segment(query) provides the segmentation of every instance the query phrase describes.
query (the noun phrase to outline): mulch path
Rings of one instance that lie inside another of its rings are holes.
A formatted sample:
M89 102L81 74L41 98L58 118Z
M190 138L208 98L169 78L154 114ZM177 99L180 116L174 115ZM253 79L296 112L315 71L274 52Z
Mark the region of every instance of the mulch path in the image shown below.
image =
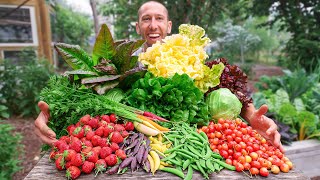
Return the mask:
M29 118L25 119L17 117L13 117L5 121L11 124L15 127L17 132L20 132L23 136L22 142L24 145L24 153L21 158L22 164L23 169L14 175L13 180L20 180L24 179L36 164L42 156L41 149L42 143L40 139L35 135L34 130L34 118ZM260 76L265 75L271 76L275 75L279 75L283 74L281 68L273 66L256 65L252 67L253 75L251 76L255 78L250 79L248 83L248 87L254 91L255 91L254 87L254 83L257 82Z

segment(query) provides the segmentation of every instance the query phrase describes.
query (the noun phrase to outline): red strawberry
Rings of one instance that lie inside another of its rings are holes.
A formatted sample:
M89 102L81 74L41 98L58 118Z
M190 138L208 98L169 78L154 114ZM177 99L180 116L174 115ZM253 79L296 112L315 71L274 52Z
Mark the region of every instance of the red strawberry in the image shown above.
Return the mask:
M99 146L95 146L97 147L93 147L92 150L93 151L95 151L97 155L98 154L99 155L102 148Z
M112 142L110 145L110 147L112 150L112 152L114 152L119 149L119 145L116 143Z
M108 146L107 142L108 144L108 139L106 138L103 138L99 139L99 146L102 147L107 147Z
M80 127L81 125L79 121L75 124L75 127Z
M75 125L71 124L73 125L69 125L67 128L68 133L70 136L76 127L75 126Z
M110 133L112 133L114 131L114 127L113 126L109 124L109 125L104 128L104 137L108 137Z
M80 140L76 137L71 136L70 149L72 149L76 151L77 152L81 152L82 146L82 144Z
M91 140L92 138L95 134L95 132L94 131L90 131L86 133L86 138L87 140Z
M101 118L102 120L107 122L108 124L110 121L110 119L108 115L102 115Z
M55 150L60 151L61 149L61 153L62 152L67 149L68 149L67 145L69 145L65 142L67 141L61 140L60 139L54 143Z
M82 171L87 174L90 174L95 166L95 163L87 161L85 161L82 166Z
M117 120L117 118L115 114L111 114L109 115L110 121L110 122L115 123Z
M67 169L71 166L72 166L72 162L71 161L67 161L65 165L66 170Z
M101 137L97 135L94 135L91 140L92 145L94 146L98 146L99 144L99 140L100 142Z
M128 121L129 122L126 122L124 126L125 128L125 130L130 131L134 130L134 126L132 122Z
M75 128L73 132L72 131L72 135L79 138L80 140L83 136L84 138L84 129L80 126L76 128Z
M124 126L120 124L115 124L114 129L116 131L121 132L121 131L125 130Z
M85 133L84 134L85 137L86 135L89 131L92 131L92 127L88 125L84 125L83 128Z
M124 160L126 158L126 154L125 153L122 149L118 149L117 151L116 149L115 155L121 159L122 160Z
M65 162L63 156L59 156L55 161L56 168L59 170L63 170L65 167Z
M51 160L55 160L56 159L57 151L53 150L50 152L49 159Z
M115 166L113 165L117 164L117 160L118 162L117 157L115 154L111 154L105 158L105 160L108 166Z
M112 149L109 147L102 147L100 151L100 155L99 153L100 158L104 159L105 158L109 155L112 154Z
M124 139L125 138L129 136L129 135L128 131L124 130L125 131L121 131L120 133Z
M104 128L105 127L101 126L97 129L96 128L95 135L97 135L101 137L103 136L104 132Z
M63 154L63 158L64 157L66 161L71 161L71 159L78 153L76 151L72 149L67 149L69 150L65 150Z
M80 118L80 124L82 125L84 125L88 124L88 123L90 119L91 118L89 114L86 115Z
M105 127L109 124L105 121L100 121L98 126L101 127Z
M88 123L88 125L92 127L94 129L98 127L99 120L96 118L91 118L91 119Z
M71 160L73 166L75 166L80 167L83 163L84 160L83 159L82 155L79 153L77 153Z
M118 143L116 144L122 143L124 139L119 132L115 131L112 133L111 132L110 138L111 142Z
M97 162L98 158L99 160L97 152L93 151L92 151L90 152L86 155L86 160L94 163Z
M93 147L93 146L91 142L92 141L86 140L85 140L81 143L83 144L82 148L87 147Z
M59 153L61 153L65 150L69 149L71 147L65 142L63 143L61 143L59 149Z
M66 177L69 179L75 179L79 177L81 173L80 169L78 167L74 166L70 166L67 170L66 173Z
M81 150L81 154L85 154L89 153L92 149L92 147L86 147Z
M95 164L95 174L97 174L101 172L105 171L107 166L105 160L103 159L99 159Z
M70 142L70 137L68 136L61 136L59 140L65 141L68 145Z

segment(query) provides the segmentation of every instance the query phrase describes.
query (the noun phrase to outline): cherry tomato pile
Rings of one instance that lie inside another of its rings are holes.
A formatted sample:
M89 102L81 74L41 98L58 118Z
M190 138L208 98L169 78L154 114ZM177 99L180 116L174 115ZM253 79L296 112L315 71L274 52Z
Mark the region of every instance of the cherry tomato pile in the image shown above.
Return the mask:
M235 166L237 171L241 172L247 170L253 175L269 176L269 171L277 175L280 171L287 172L293 168L293 164L279 149L274 147L268 142L262 136L241 120L242 119L237 118L236 120L231 120L219 119L217 123L210 122L208 126L204 126L198 131L202 131L207 134L212 151L216 152L226 159L226 163Z
M132 131L134 127L131 121L124 124L117 124L117 118L115 114L111 114L109 115L105 115L93 117L86 115L81 118L75 125L71 125L67 127L68 135L66 136L62 136L54 145L50 154L50 159L54 161L58 170L66 169L66 176L71 179L76 179L82 173L90 174L93 170L97 173L102 172L107 170L107 168L115 166L118 162L123 160L127 157L124 150L119 148L119 144L123 142L125 138L129 136L128 131Z

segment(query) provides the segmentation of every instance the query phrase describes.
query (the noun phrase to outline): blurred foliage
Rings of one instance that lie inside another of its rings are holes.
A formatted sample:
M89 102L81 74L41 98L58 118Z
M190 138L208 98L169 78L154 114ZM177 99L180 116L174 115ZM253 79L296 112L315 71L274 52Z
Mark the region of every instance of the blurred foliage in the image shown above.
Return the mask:
M225 18L225 16L230 17L234 17L233 19L236 21L242 21L246 14L245 9L250 1L240 0L235 1L231 0L191 0L187 1L183 0L157 0L164 4L167 8L169 13L170 19L173 22L172 33L178 33L178 25L186 23L195 24L200 26L204 28L210 38L215 38L215 32L212 27L217 21ZM109 0L109 1L98 4L98 9L103 15L108 16L112 16L114 24L114 30L116 39L135 38L139 37L135 31L135 23L138 19L138 10L141 5L146 1L142 0L134 0L130 1L118 0Z
M320 63L320 0L311 0L289 1L267 0L252 0L252 6L248 8L253 14L259 16L272 14L270 19L263 24L272 26L275 22L280 21L283 23L280 26L282 31L286 31L291 33L292 37L286 45L285 51L287 54L287 58L283 59L286 61L281 63L287 66L291 69L294 69L300 66L304 68L308 71L311 71Z
M29 61L19 61L18 64L14 64L9 60L5 60L0 63L0 66L3 68L0 72L0 95L1 105L7 108L2 116L4 117L8 116L7 112L11 115L30 116L34 116L38 114L38 109L37 104L39 100L39 94L41 90L46 84L50 77L54 72L53 68L47 60L33 59ZM23 59L27 59L30 57L24 57L22 51L20 58Z
M13 178L14 173L18 172L21 168L19 157L23 152L23 146L21 142L22 138L21 134L19 133L15 133L13 132L14 128L12 125L8 124L4 124L4 123L0 121L0 135L1 133L0 140L0 171L0 179L4 180L8 180Z

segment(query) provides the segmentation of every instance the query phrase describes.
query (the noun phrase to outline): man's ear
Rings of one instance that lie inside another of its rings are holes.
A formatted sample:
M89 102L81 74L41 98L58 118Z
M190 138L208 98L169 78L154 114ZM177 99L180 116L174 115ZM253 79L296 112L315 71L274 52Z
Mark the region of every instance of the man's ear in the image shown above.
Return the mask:
M136 30L137 34L141 35L139 25L137 21L136 23Z
M172 25L172 21L168 21L168 25L167 32L169 35L171 33Z

